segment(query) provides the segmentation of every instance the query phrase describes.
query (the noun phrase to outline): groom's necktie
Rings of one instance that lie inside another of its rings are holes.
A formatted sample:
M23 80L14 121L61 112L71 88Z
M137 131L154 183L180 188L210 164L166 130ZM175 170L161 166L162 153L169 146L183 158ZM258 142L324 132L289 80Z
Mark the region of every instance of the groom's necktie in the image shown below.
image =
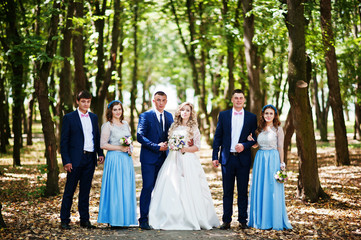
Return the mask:
M160 124L162 132L164 131L163 126L163 121L162 114L160 114Z

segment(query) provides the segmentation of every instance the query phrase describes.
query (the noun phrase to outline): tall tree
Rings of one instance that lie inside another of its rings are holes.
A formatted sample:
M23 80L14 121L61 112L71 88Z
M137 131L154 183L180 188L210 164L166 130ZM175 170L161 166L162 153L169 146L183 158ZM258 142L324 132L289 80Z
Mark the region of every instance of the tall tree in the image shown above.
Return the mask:
M340 88L338 77L338 72L336 56L335 49L335 45L332 26L331 11L331 0L320 0L321 21L322 35L324 45L325 49L325 58L329 90L329 99L330 105L332 109L334 125L335 140L336 156L336 165L350 165L349 153L348 148L348 143L344 118L343 111Z
M225 30L225 34L227 46L227 57L228 79L228 85L225 90L227 99L231 99L232 93L234 89L234 65L235 65L234 61L235 39L233 28L234 27L231 23L233 19L231 19L231 14L229 8L229 1L227 0L222 0L223 5L222 12L223 23L223 27ZM237 5L236 12L239 12L240 4L240 0L239 0ZM237 23L238 19L236 19Z
M327 135L328 131L327 126L328 126L327 122L328 122L327 118L329 110L329 105L328 96L329 95L325 96L325 92L323 87L321 86L320 88L319 83L317 77L317 73L315 64L314 63L313 72L314 70L313 77L313 88L314 92L313 97L314 106L315 106L317 128L320 130L320 140L323 141L328 141L328 137ZM321 90L321 94L319 93ZM321 100L318 99L321 98Z
M23 40L20 34L19 29L20 27L18 21L17 12L17 4L14 0L10 0L5 2L2 6L4 12L6 24L6 39L1 38L1 40L4 50L9 53L8 56L12 71L11 81L12 95L13 100L12 115L12 123L14 136L13 159L13 166L21 166L20 158L20 154L22 133L22 124L21 111L24 99L24 81L23 77L24 73L24 54L21 47Z
M75 13L74 16L77 21L74 27L73 36L73 48L74 62L75 72L74 76L75 86L75 92L78 93L83 90L88 89L88 80L86 76L84 65L84 53L85 49L84 44L83 25L84 11L84 0L78 0L74 2Z
M245 58L246 56L247 71L249 83L250 112L257 113L261 112L262 104L262 95L260 85L260 58L258 55L258 51L257 46L253 43L254 31L254 14L252 13L253 7L253 0L242 0L243 11L244 19L243 26L244 30Z
M72 71L70 59L71 55L71 48L72 30L73 24L72 19L74 15L74 4L73 0L66 0L63 5L63 9L66 13L64 21L65 25L61 30L63 37L60 43L60 55L63 59L61 65L61 69L59 83L59 96L58 115L60 119L66 114L72 111L73 107L74 99L68 96L73 96L72 91L72 83L71 79L72 79L71 69ZM60 121L60 127L61 125L61 120Z
M57 149L54 125L50 111L50 107L48 93L48 86L47 82L52 65L52 61L57 49L57 39L60 7L61 7L60 1L54 0L53 3L53 11L50 22L47 41L45 50L46 60L43 61L39 70L38 76L35 80L35 89L38 99L45 142L45 154L47 162L47 179L45 193L48 196L56 196L59 192L58 178L59 172L57 157Z
M107 62L107 68L105 74L104 79L101 85L97 91L96 103L95 108L95 113L99 116L103 116L104 108L104 102L108 93L108 89L111 82L113 73L116 69L116 63L118 50L120 31L121 26L120 21L122 9L121 0L114 0L114 15L111 39L111 46L110 51L109 58ZM99 119L99 125L102 121L101 117Z
M293 122L296 132L296 139L298 151L299 162L298 195L304 200L314 202L325 195L319 181L317 161L316 146L311 109L308 93L307 83L305 82L306 78L306 62L305 37L304 0L287 0L288 11L286 21L289 33L289 55L288 66L289 64L288 74L289 92L288 94L292 111Z
M134 113L136 110L137 87L137 85L138 79L137 81L138 73L138 32L139 10L139 1L141 0L136 0L134 1L133 10L133 42L133 69L132 73L131 90L131 94L130 117L130 121L131 133L134 139L135 139L136 135L135 121L135 117Z
M1 153L5 153L7 152L6 149L7 142L6 141L6 123L5 121L6 117L6 113L5 108L6 107L5 100L6 102L5 93L5 78L0 72L0 151Z

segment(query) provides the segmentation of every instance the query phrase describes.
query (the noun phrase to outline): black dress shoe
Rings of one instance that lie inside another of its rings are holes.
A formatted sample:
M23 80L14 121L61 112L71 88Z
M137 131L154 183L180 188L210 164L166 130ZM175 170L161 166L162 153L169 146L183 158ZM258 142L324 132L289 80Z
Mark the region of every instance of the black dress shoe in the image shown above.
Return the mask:
M240 229L248 229L249 228L246 223L240 223L239 226Z
M224 222L223 223L220 227L221 230L226 230L231 228L230 223Z
M94 229L97 227L95 226L90 223L90 221L81 221L80 224L81 227L90 229Z
M62 222L61 225L61 229L68 230L72 229L71 228L69 224L70 223L66 223Z
M144 230L150 230L153 228L146 222L144 223L140 223L139 227Z

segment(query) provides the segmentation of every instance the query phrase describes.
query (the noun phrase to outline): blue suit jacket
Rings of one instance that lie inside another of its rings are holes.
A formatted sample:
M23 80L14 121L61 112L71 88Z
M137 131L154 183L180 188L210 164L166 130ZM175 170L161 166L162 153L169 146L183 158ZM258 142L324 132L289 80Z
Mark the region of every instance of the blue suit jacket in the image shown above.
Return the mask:
M160 124L157 118L155 111L152 109L140 114L138 126L137 131L137 140L140 144L141 142L140 162L150 164L155 164L160 161L164 161L164 159L160 159L162 154L163 153L159 151L160 147L158 145L160 142L167 141L167 137L164 139L162 139L161 129ZM170 127L173 122L173 118L170 112L164 111L165 115L165 128L166 136L168 136L168 131Z
M63 118L61 133L61 153L63 165L70 163L72 163L72 166L75 167L79 166L82 158L84 145L84 136L81 121L77 110L73 111L73 112L66 114ZM100 147L100 137L98 123L98 117L93 113L89 112L89 116L91 120L93 130L94 150L97 154L93 154L95 165L97 161L97 156L104 156L103 151Z
M229 158L231 145L232 109L220 112L217 125L213 143L213 149L212 160L218 160L222 165L226 165ZM244 146L244 151L240 153L240 157L244 166L250 166L251 162L251 153L250 148L257 142L255 141L248 141L247 138L251 132L253 137L256 140L255 131L257 128L257 119L256 115L247 111L244 111L244 122L242 130L239 139L238 143L242 143ZM218 158L219 147L221 148L220 153L220 157Z

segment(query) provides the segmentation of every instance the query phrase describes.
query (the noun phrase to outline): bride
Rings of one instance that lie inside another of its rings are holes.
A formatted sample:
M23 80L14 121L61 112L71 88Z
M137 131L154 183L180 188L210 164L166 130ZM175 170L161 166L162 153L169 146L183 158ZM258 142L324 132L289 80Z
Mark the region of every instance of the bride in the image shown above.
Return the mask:
M170 152L158 174L150 205L149 218L149 223L154 229L175 230L190 230L211 229L219 226L219 221L214 208L211 195L204 171L195 152L200 151L200 134L194 109L192 104L185 102L180 105L175 114L174 122L169 131L169 142ZM186 144L193 139L193 147Z

